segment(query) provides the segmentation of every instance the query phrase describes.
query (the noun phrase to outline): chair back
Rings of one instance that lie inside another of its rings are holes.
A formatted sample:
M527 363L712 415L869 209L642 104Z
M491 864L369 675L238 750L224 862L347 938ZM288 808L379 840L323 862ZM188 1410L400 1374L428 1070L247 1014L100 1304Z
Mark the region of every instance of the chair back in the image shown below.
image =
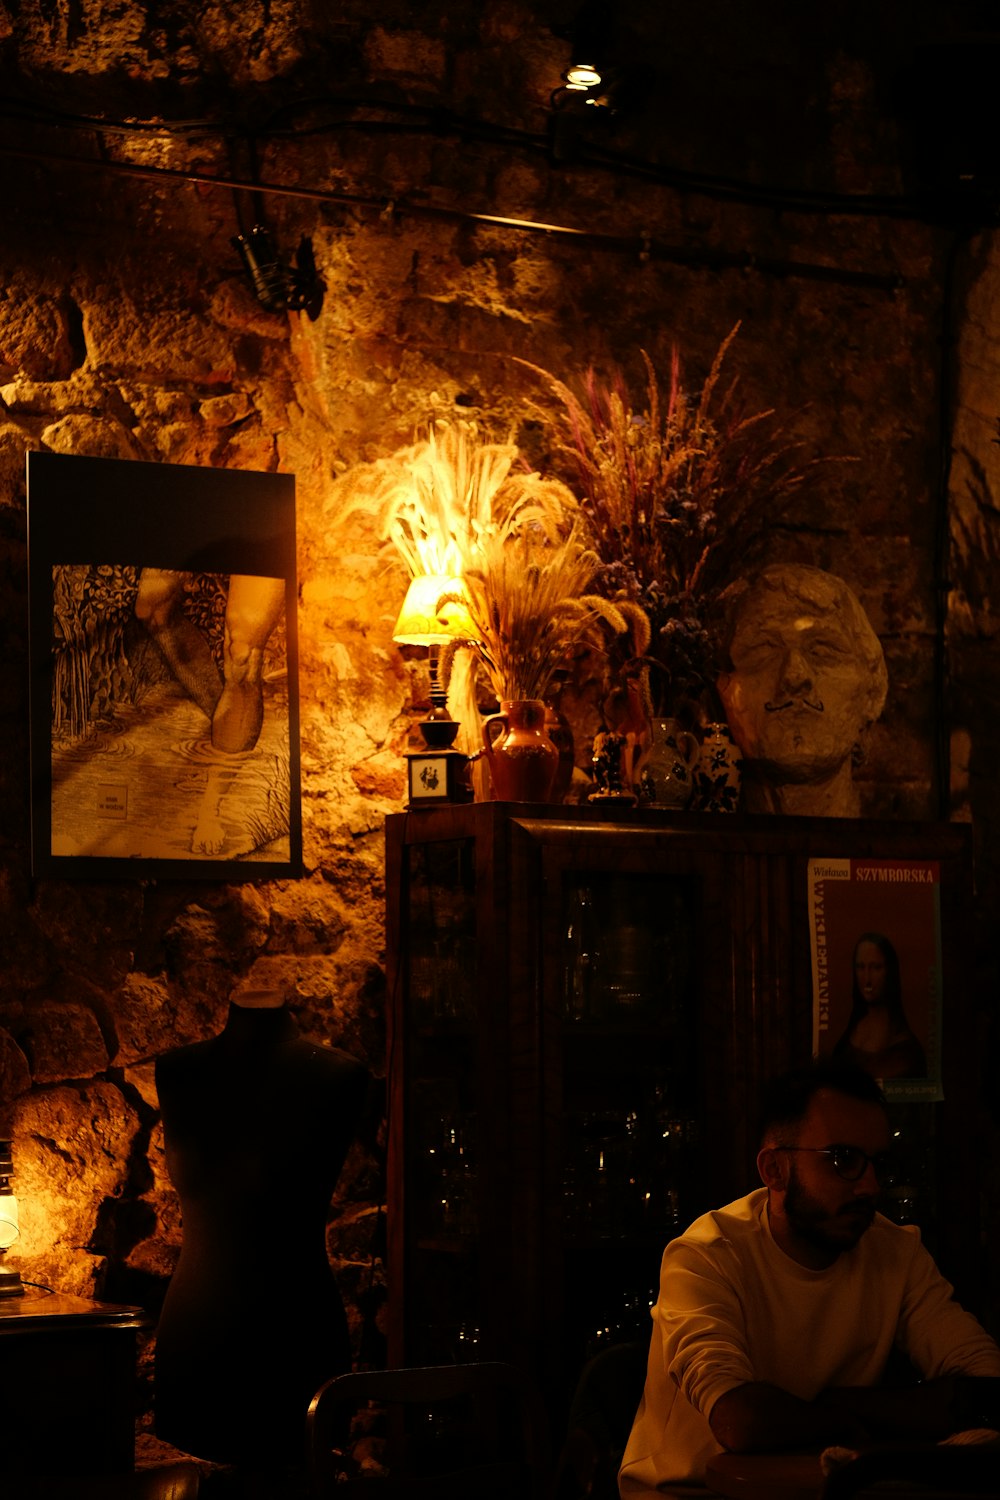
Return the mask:
M501 1361L360 1372L331 1378L315 1394L307 1415L307 1462L313 1500L336 1496L338 1500L443 1500L453 1496L477 1500L539 1500L547 1477L547 1449L544 1414L536 1387L518 1369Z
M553 1500L619 1500L618 1473L644 1387L648 1342L633 1342L611 1345L592 1357L582 1369L570 1407L565 1436L557 1463Z

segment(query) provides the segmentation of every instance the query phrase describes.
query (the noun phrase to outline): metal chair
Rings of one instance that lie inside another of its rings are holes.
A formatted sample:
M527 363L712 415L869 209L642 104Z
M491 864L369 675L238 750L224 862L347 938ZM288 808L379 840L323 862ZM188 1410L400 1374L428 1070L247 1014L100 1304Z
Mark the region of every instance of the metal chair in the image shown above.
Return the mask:
M498 1361L470 1364L360 1372L331 1378L315 1394L307 1414L307 1463L311 1495L317 1500L413 1500L446 1500L452 1496L468 1500L540 1500L547 1477L546 1427L540 1399L532 1382L513 1366Z
M618 1500L618 1472L642 1393L646 1374L648 1341L613 1344L592 1357L582 1369L570 1406L566 1433L556 1470L554 1500Z

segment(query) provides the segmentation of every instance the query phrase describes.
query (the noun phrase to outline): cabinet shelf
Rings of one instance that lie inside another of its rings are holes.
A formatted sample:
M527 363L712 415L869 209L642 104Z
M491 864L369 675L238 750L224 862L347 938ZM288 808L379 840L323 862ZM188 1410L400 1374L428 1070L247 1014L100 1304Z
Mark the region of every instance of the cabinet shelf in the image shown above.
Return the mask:
M456 1049L463 1047L467 1048L476 1040L476 1028L471 1022L463 1025L435 1023L421 1020L414 1025L414 1036L422 1042L431 1044L443 1051L449 1048Z
M601 1252L611 1247L618 1249L639 1252L656 1258L647 1264L655 1266L668 1240L681 1231L684 1225L672 1229L665 1227L661 1233L613 1233L565 1234L561 1244L565 1253Z
M414 1241L414 1248L422 1253L452 1257L468 1257L477 1253L477 1247L469 1238L456 1236L452 1237L442 1236L429 1237L419 1236Z

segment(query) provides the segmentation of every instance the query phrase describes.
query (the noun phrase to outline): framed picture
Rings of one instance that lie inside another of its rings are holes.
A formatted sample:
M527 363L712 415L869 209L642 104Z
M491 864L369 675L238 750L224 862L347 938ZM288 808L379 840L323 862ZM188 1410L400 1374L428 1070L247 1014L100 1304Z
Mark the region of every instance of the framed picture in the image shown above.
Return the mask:
M810 859L808 867L810 927L813 976L813 1053L855 1061L880 1080L887 1099L937 1101L943 1098L941 1068L942 970L941 871L938 861L913 859Z
M42 452L28 455L28 508L32 838L32 868L37 876L262 879L301 874L301 833L294 478L286 475L68 456Z
M410 752L407 756L409 805L411 809L441 803L467 801L471 800L471 789L463 774L468 766L467 756L459 752L429 750L425 752Z

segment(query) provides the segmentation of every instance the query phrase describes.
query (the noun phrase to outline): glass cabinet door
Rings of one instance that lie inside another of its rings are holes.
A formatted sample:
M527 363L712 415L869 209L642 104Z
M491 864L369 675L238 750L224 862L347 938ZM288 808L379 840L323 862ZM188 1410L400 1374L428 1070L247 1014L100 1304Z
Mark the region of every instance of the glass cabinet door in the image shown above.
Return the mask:
M480 1225L478 1127L480 1055L476 968L475 844L471 838L413 843L405 848L403 876L408 892L390 1048L390 1150L398 1177L395 1202L400 1228L393 1270L406 1283L406 1328L398 1331L409 1364L454 1363L476 1358L480 1344L478 1238Z
M578 1364L608 1344L647 1337L660 1250L692 1218L700 1176L701 1128L700 1003L697 955L697 882L692 876L574 871L565 874L559 895L563 946L554 958L560 969L561 1010L552 1027L560 1085L560 1145L553 1218L558 1217L570 1361Z
M711 1203L711 1129L706 1128L706 1091L722 1041L731 1031L732 993L720 984L721 963L705 960L706 938L718 900L717 881L697 859L636 838L628 846L549 829L539 852L539 1075L541 1164L539 1185L540 1245L545 1290L539 1300L539 1364L551 1402L568 1390L587 1359L611 1344L648 1340L662 1250L668 1241Z

